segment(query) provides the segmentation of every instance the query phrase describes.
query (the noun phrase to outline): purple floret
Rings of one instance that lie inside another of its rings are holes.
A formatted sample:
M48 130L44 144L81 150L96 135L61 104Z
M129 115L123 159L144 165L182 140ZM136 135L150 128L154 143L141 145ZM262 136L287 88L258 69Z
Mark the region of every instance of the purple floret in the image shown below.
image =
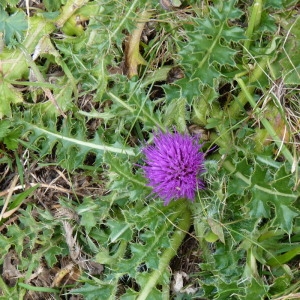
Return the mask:
M200 151L201 145L198 144L196 139L187 134L173 133L163 133L159 132L154 137L154 144L144 148L146 166L143 167L145 175L148 180L148 185L152 187L154 193L164 200L164 204L166 205L172 200L176 200L180 198L186 198L191 201L194 200L196 190L204 188L204 183L198 176L204 172L204 154Z

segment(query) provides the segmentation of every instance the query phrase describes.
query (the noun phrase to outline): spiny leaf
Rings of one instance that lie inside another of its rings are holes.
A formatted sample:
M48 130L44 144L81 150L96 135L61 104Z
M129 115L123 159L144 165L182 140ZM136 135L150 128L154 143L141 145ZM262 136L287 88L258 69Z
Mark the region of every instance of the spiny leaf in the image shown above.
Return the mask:
M108 225L111 230L111 234L110 236L113 242L117 241L119 239L131 241L126 252L126 256L118 258L118 261L110 265L115 274L127 274L133 278L138 278L144 268L157 269L159 265L160 261L159 253L170 247L170 236L174 229L172 225L174 221L176 223L180 220L179 211L174 213L174 209L165 207L161 204L161 208L162 212L158 214L157 208L150 205L145 207L140 210L134 209L127 211L126 210L122 211L124 215L125 220L117 219L119 220L109 220ZM139 234L135 236L135 241L132 240L133 229L136 223L139 230ZM110 261L110 256L106 255L105 260ZM166 218L171 221L166 223ZM131 256L128 258L128 253Z
M165 116L166 124L165 122L166 127L170 127L171 125L175 123L176 127L179 132L184 132L187 130L186 127L186 118L187 120L186 106L187 102L185 98L181 98L177 99L174 99L173 102L168 105L165 112Z
M107 145L96 131L94 139L87 139L87 132L84 119L78 118L75 123L70 117L63 120L60 131L56 130L58 120L55 116L51 118L49 116L44 124L39 120L38 116L33 117L30 113L25 115L25 118L20 120L18 123L23 126L23 133L27 135L29 142L28 147L37 147L41 157L51 153L54 146L57 147L56 152L57 158L66 168L71 169L84 165L84 161L88 153L96 153L95 164L100 165L103 161L103 152L112 152L118 154L135 155L133 149L121 145L117 143L113 145Z
M151 101L149 101L148 97L138 84L139 83L124 81L123 82L124 78L122 78L122 82L118 82L115 86L115 92L113 93L109 92L108 95L114 103L111 109L111 112L119 116L126 116L126 121L133 126L138 120L142 121L144 126L143 130L152 130L154 126L163 130L164 130L164 126L163 126L161 121L162 117L159 111L155 111L155 104ZM116 96L117 93L120 96Z
M8 5L12 7L15 7L19 2L19 0L2 0L0 3L0 8L2 5L2 8L6 8L7 4Z
M6 45L10 45L11 44L14 37L16 37L19 42L23 37L23 33L27 28L27 21L26 21L24 12L19 10L12 15L9 16L5 11L0 8L0 32L3 32Z
M223 21L228 20L237 19L235 18L240 18L243 13L241 10L234 6L237 1L235 0L231 0L224 2L225 1L220 1L218 7L215 7L211 6L211 15L215 18Z
M133 171L132 163L128 161L125 161L120 158L110 154L111 153L105 153L105 160L110 167L109 178L110 176L110 189L115 192L119 194L126 193L124 194L128 195L129 201L136 201L145 195L149 190L146 186L146 182L145 178L138 173L134 174Z
M110 239L112 243L117 242L115 241L121 240L130 241L132 238L132 230L129 224L126 223L119 220L118 221L111 219L110 218L107 222L107 224L109 227L111 231L110 235Z
M222 2L221 8L211 7L211 16L203 19L196 19L194 25L187 25L185 28L189 39L188 43L184 42L179 43L181 47L180 54L182 58L182 63L190 79L199 78L202 83L213 87L214 79L221 77L220 66L235 66L234 55L238 52L232 49L230 43L233 42L238 42L244 38L243 29L236 26L229 27L227 23L229 19L234 19L241 16L241 11L233 6L235 1Z
M99 283L98 280L94 280L93 282L89 282L85 283L85 285L79 288L71 290L71 293L76 295L77 294L83 295L85 300L97 300L99 299L99 295L101 295L101 298L106 299L112 300L111 295L115 295L115 291L114 291L116 282L111 282L111 284L106 283L101 281Z
M11 150L15 150L17 148L18 144L17 139L19 138L21 131L20 133L20 128L14 126L13 120L5 119L4 120L0 120L0 141L1 141L6 145L7 149Z
M247 285L246 290L246 296L242 299L249 300L250 300L254 298L257 299L263 299L266 297L268 289L268 287L264 285L262 281L255 278L252 278L250 283Z
M5 116L11 117L11 104L15 103L19 103L23 101L23 98L21 93L15 89L12 85L5 81L0 78L0 97L1 101L0 110L0 119L4 117Z
M277 169L275 169L255 163L254 167L247 163L245 159L244 159L237 163L236 170L239 170L231 180L228 191L235 194L234 187L240 186L237 190L239 194L250 193L251 197L251 200L248 205L250 209L249 213L251 217L258 218L271 218L274 214L274 225L284 230L289 234L292 232L293 224L293 220L299 215L299 211L296 207L292 206L299 196L299 192L293 191L292 188L293 184L292 175L287 172L284 164Z
M182 98L186 99L187 102L190 106L193 102L194 98L199 96L200 82L199 78L195 78L191 80L189 77L186 77L176 81L175 83L168 85L163 85L163 89L164 89L166 95L166 99L167 103L171 103L175 100L173 99L178 99Z
M50 245L52 246L48 247L44 253L44 256L47 263L49 267L53 267L54 264L57 263L57 256L61 255L63 249L55 245Z
M46 11L55 11L59 9L63 2L64 4L65 2L66 1L58 0L54 1L48 0L44 0L43 3L44 4L46 9L48 10Z
M87 233L89 234L92 228L96 226L96 224L108 214L108 210L106 202L102 201L101 206L99 204L97 200L89 198L84 198L82 203L77 206L75 210L78 214L80 217L80 225L84 227Z

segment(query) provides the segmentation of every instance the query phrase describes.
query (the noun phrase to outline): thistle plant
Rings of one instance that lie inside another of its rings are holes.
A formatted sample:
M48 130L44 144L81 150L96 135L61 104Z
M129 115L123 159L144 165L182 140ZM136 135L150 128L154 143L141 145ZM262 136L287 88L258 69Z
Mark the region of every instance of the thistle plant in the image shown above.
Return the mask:
M300 21L298 0L159 1L155 0L72 0L34 1L0 0L0 271L0 299L65 299L79 295L86 300L211 299L225 300L262 299L299 299L300 275L297 259L300 255L299 152ZM217 150L204 155L204 150L213 148ZM140 144L150 136L149 145Z

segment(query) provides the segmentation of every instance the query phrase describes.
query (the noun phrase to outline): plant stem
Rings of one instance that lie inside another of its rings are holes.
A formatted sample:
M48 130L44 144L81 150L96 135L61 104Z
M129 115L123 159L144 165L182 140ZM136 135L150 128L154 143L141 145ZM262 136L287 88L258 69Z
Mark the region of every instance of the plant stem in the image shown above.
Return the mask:
M58 28L62 27L64 24L75 12L77 10L89 1L87 0L69 0L64 7L63 6L62 12L57 19L55 23Z
M251 94L255 91L255 86L249 85L252 83L258 80L265 71L264 71L267 65L268 61L268 57L266 56L258 62L257 62L256 66L254 70L250 76L247 85L248 92ZM243 90L242 90L231 105L228 110L228 115L233 119L234 119L238 116L248 100Z
M252 41L252 37L254 29L259 25L261 20L262 6L262 0L257 0L253 3L250 14L250 19L248 23L248 27L246 32L246 36L247 38L244 44L244 54L246 54L249 49L250 45Z
M177 208L181 210L180 214L182 218L179 223L177 229L174 233L172 238L170 247L165 250L160 259L159 265L157 270L154 270L150 276L149 280L140 292L139 297L138 295L137 300L146 300L151 291L156 285L159 279L165 270L168 266L171 260L175 255L184 238L186 233L191 225L191 214L189 209L185 203Z
M232 163L227 160L223 162L223 167L225 167L225 169L231 173L234 173L235 176L243 181L250 186L251 185L251 181L241 173L240 172L236 172L236 168L234 167Z

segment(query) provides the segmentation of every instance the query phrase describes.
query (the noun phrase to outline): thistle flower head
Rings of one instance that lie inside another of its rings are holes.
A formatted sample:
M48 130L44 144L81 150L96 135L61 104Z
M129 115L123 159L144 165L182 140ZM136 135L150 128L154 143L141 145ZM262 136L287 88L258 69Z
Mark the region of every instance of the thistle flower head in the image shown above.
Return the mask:
M165 133L159 132L154 137L154 145L150 145L143 149L146 165L143 167L145 175L148 180L148 185L152 187L154 193L164 200L164 205L167 205L172 199L176 200L180 198L186 198L193 202L196 190L204 187L204 182L198 177L204 170L204 154L200 151L201 145L198 144L196 139L187 134L173 133Z

